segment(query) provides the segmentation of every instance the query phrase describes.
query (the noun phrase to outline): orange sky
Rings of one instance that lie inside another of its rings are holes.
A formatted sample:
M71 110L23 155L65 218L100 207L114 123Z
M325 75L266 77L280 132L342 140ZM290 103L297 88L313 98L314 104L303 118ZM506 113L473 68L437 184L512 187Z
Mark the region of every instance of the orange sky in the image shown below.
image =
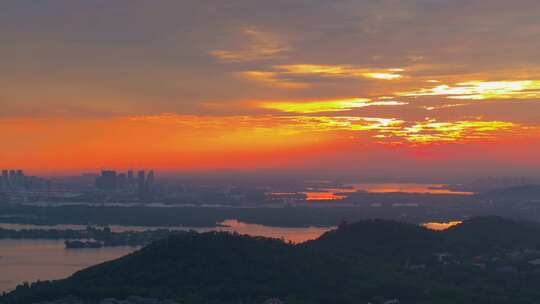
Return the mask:
M488 7L483 1L410 0L406 1L316 1L303 3L241 0L232 5L210 1L155 2L150 3L121 0L114 3L61 0L52 4L24 1L12 2L0 11L0 64L5 72L0 77L0 167L19 168L45 174L112 168L147 167L177 171L228 169L317 170L381 172L403 177L414 171L418 175L516 174L531 175L540 170L540 56L540 22L534 12L540 9L540 2L531 0L509 1L493 0ZM247 13L256 8L260 15Z
M4 149L0 155L2 159L32 171L42 173L83 171L98 168L120 168L149 167L165 170L264 169L315 169L340 171L389 169L397 166L402 174L408 170L422 170L419 166L446 171L457 165L464 171L471 170L467 167L476 162L519 166L524 167L539 164L535 154L538 150L539 137L534 134L525 136L519 126L498 127L497 123L479 126L475 123L459 122L443 126L425 127L433 123L414 124L383 122L369 119L362 121L309 116L253 116L219 117L184 116L168 114L158 116L93 119L75 119L55 118L3 120L0 135L12 147L17 147L17 153Z

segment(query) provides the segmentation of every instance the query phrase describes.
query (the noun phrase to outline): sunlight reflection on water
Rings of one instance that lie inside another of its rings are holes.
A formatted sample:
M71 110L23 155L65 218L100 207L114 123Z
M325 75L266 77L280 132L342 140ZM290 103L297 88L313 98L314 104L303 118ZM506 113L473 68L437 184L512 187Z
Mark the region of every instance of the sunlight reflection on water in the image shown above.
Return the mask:
M81 269L123 256L136 250L138 247L108 247L96 249L87 249L65 250L64 240L0 240L0 292L9 290L23 282L32 282L38 280L50 280L64 278ZM219 223L219 227L208 227L204 228L192 227L162 227L180 230L194 230L200 232L205 232L214 230L232 232L254 236L259 236L282 239L289 242L298 243L316 238L333 227L326 228L312 227L301 228L271 227L262 225L245 223L231 219ZM0 224L0 228L13 229L86 229L85 225L68 225L46 226L15 224ZM149 229L153 229L157 227L113 226L113 231L141 231Z
M462 223L462 221L451 221L447 222L431 222L423 223L422 226L432 230L442 231L454 226L458 225Z

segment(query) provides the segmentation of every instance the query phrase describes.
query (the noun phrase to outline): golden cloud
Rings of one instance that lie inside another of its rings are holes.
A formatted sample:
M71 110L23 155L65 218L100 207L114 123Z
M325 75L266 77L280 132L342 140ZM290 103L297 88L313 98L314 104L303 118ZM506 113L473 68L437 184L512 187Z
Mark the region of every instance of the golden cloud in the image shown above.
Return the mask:
M496 138L497 132L508 131L519 128L520 126L511 122L497 121L466 121L444 122L438 122L435 120L430 120L426 122L418 122L399 130L389 132L393 135L411 142L419 143L438 142L449 142L473 140L482 140Z
M404 77L400 73L404 71L404 69L397 68L389 69L368 69L350 65L327 65L305 64L293 64L291 65L278 65L273 67L277 70L282 70L287 74L310 75L316 75L324 77L359 77L376 79L387 80L396 80Z
M292 88L290 89L306 88L311 86L309 82L295 80L304 76L315 76L327 78L364 78L382 80L397 80L404 77L401 73L404 69L366 69L348 65L325 65L303 64L294 64L290 65L279 65L273 66L271 70L251 70L238 73L241 77L249 80L259 82L266 85L281 88Z
M245 139L246 143L258 137L268 137L283 136L279 141L290 141L299 136L303 137L307 134L316 135L312 138L326 138L330 140L335 139L336 131L347 137L363 134L369 137L373 137L378 142L392 144L400 143L421 144L447 142L463 142L493 140L501 136L532 133L539 133L539 128L503 121L464 120L439 122L434 119L420 122L414 121L406 121L395 118L346 116L308 116L304 115L288 116L265 115L212 117L208 116L190 116L171 114L162 114L164 115L131 117L127 119L135 122L145 122L153 124L182 125L183 133L188 129L199 134L220 134L217 138L227 138L232 141Z
M540 97L540 80L522 80L518 81L476 81L462 82L452 86L444 84L431 88L424 88L416 91L402 92L397 93L398 96L445 96L450 99L476 100L499 99L532 99Z
M302 102L282 101L277 101L263 102L258 105L260 108L267 109L276 110L284 112L305 114L323 112L334 112L349 111L355 108L361 108L373 106L391 106L406 105L407 103L390 100L380 101L372 101L371 99L363 98L352 98L348 99L328 100Z

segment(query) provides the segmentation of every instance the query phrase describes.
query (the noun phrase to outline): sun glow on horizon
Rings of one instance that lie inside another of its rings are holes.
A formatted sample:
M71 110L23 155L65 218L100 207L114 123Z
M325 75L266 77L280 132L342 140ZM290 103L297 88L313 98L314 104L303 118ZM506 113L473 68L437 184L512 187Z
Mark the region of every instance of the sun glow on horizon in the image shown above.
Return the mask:
M171 167L189 169L242 167L283 166L308 158L316 158L329 153L355 152L361 158L364 152L359 147L384 150L397 144L404 147L412 147L458 143L482 143L515 137L516 134L540 134L535 127L500 121L411 121L388 117L370 117L306 114L288 115L204 116L169 114L131 116L102 119L34 119L0 120L0 137L8 141L17 141L20 148L15 153L2 152L4 161L15 164L24 164L28 167L46 169L45 163L58 168L123 167L151 166L157 168Z

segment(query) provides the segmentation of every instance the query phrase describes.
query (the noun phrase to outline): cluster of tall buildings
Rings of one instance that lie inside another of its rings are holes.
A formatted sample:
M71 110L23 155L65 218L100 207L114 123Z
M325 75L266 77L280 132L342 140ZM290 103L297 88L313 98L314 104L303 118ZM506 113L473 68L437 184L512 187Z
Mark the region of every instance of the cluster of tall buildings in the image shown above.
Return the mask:
M111 170L104 170L96 179L95 184L96 188L105 191L127 191L137 193L140 198L148 198L152 196L154 192L155 175L153 169L147 172L143 170L137 171L136 174L131 169L126 173L121 173Z
M5 190L10 190L23 189L25 186L25 175L23 171L21 170L2 170L2 176L0 180L0 189Z
M9 170L5 169L1 170L0 183L0 191L16 191L27 190L42 189L48 186L46 181L38 177L30 176L25 175L24 170Z

